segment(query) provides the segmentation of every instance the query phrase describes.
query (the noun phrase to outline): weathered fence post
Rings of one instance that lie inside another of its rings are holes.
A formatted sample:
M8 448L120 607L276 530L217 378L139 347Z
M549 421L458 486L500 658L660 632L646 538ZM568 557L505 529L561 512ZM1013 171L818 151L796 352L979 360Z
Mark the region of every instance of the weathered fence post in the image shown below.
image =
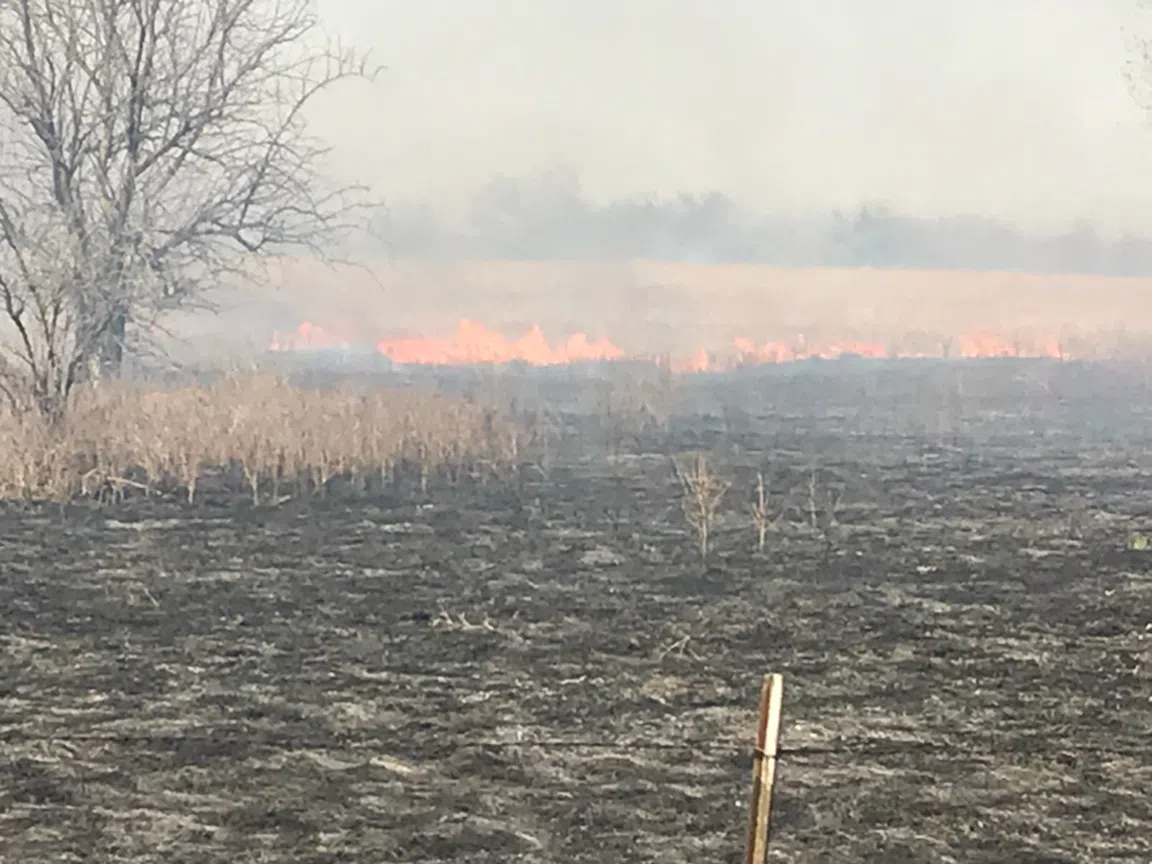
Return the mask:
M764 675L759 706L759 717L754 755L753 786L745 860L745 864L764 864L767 858L772 797L780 738L783 689L783 676L779 674Z

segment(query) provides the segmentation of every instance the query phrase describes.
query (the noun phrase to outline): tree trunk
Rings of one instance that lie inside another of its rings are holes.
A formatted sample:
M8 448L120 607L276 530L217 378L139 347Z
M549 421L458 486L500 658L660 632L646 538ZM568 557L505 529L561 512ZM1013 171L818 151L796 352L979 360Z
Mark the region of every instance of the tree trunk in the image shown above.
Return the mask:
M89 356L85 357L78 370L78 383L92 384L102 380L115 380L121 376L124 357L124 346L129 316L126 310L119 310L111 315L104 329L95 338L95 344L91 347Z
M100 339L97 361L98 365L98 374L101 379L115 379L120 377L122 370L124 355L124 345L128 316L124 310L118 310L110 320L107 329Z

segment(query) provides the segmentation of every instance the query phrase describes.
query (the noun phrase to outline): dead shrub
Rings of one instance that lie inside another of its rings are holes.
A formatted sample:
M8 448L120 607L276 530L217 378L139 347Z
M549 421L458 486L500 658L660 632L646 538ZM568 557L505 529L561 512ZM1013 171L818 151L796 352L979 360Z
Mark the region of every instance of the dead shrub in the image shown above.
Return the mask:
M719 507L730 484L721 478L706 455L699 453L673 462L682 487L682 510L686 520L696 535L697 545L702 561L706 561L709 553L713 527Z
M767 533L775 529L784 512L782 508L773 516L770 504L768 491L762 471L757 471L754 498L751 508L751 519L757 533L757 552L763 553L766 545Z

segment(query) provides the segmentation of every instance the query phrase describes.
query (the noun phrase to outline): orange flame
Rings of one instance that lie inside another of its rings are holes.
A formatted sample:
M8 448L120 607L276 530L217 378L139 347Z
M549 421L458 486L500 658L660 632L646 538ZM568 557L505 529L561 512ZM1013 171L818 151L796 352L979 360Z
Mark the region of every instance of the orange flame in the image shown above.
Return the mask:
M1067 352L1059 340L1049 338L1038 342L1032 341L1017 340L1010 344L1001 341L993 335L985 332L968 333L960 339L960 354L964 358L1016 357L1046 357L1056 359L1069 359Z
M307 321L301 323L292 334L282 334L275 330L268 350L277 351L347 349L361 341L353 335L353 328L347 321L339 320L326 327L322 327Z
M714 363L713 359L705 349L701 348L687 358L672 361L672 366L673 370L679 372L706 372L714 367Z
M519 340L510 340L474 321L462 320L453 339L414 338L382 341L377 344L377 350L395 362L406 364L452 365L497 364L519 361L538 366L562 365L578 362L624 358L624 353L605 339L590 341L584 333L577 333L570 336L564 345L552 349L537 325Z
M554 366L581 362L625 359L626 354L607 339L590 340L586 333L573 333L562 345L550 346L539 326L534 326L520 339L509 339L475 321L464 319L451 338L414 337L377 341L375 351L400 364L427 365L477 365L521 362L535 366ZM833 359L852 356L867 359L924 358L926 354L891 350L880 343L846 340L818 346L810 344L800 333L792 344L777 341L758 344L747 338L737 338L728 354L713 354L702 347L689 356L671 360L671 369L686 373L702 373L747 365L783 364L808 359ZM964 334L955 343L962 358L994 358L998 357L1072 359L1057 339L1007 341L984 331ZM348 348L371 341L354 337L351 324L339 321L326 328L304 321L293 334L274 333L268 350L283 351ZM935 356L942 357L949 353L943 345Z

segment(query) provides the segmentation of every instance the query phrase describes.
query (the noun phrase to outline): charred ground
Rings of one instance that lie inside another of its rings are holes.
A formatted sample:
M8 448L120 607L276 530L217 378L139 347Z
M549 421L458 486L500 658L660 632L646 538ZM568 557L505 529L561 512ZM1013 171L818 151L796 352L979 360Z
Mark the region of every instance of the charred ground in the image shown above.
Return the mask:
M658 382L632 399L639 411L606 410L603 382L545 378L521 384L517 408L549 415L555 433L508 482L287 502L273 509L211 498L196 508L137 498L114 508L8 506L0 546L0 860L33 861L660 861L739 861L746 817L753 713L762 672L786 674L785 727L772 856L773 861L1146 862L1152 858L1152 551L1142 537L1152 531L1146 378L1133 372L1064 364L832 364L704 379L685 386L666 415ZM685 528L671 455L701 449L730 483L711 558L702 565ZM760 554L748 516L757 470L781 519Z

